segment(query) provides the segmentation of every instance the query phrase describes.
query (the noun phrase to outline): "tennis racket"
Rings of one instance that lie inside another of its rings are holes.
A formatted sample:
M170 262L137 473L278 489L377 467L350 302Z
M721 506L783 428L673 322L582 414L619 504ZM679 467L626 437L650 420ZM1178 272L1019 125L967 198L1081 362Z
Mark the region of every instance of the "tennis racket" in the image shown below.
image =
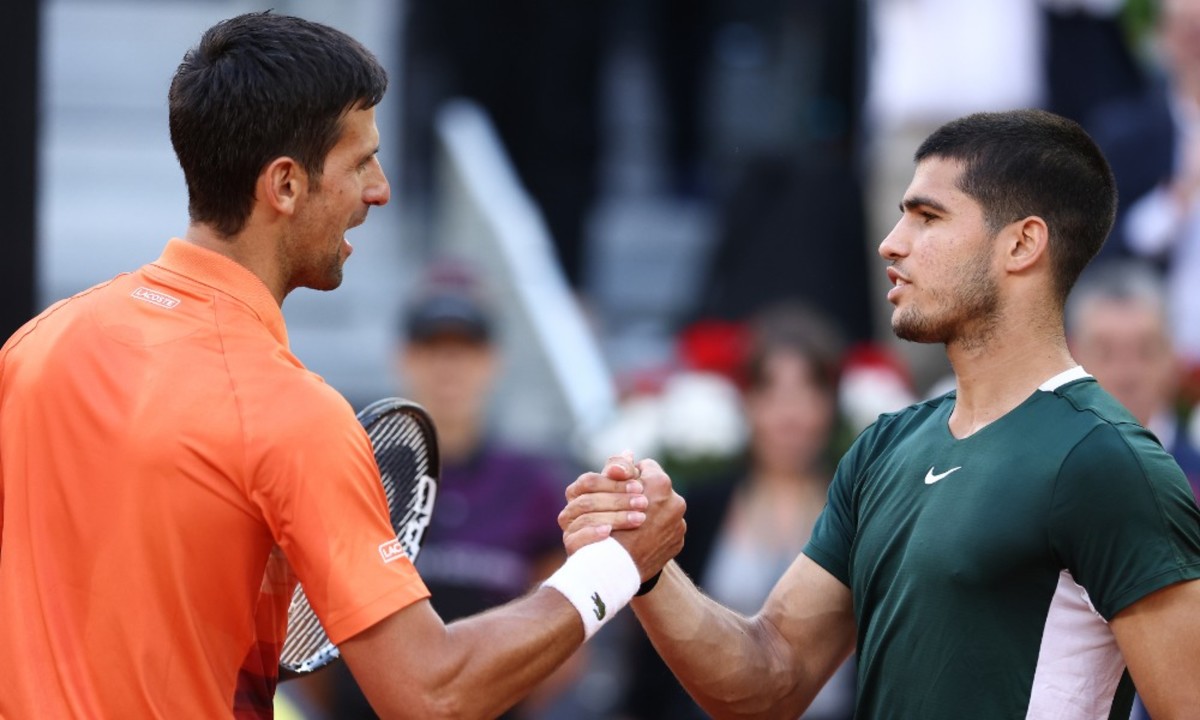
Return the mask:
M438 483L439 459L434 425L426 411L415 403L397 398L387 398L372 403L357 414L371 442L388 503L391 523L409 558L415 562L431 518ZM297 586L290 605L287 630L279 663L284 674L303 674L322 668L340 656L338 649L328 638L301 587Z

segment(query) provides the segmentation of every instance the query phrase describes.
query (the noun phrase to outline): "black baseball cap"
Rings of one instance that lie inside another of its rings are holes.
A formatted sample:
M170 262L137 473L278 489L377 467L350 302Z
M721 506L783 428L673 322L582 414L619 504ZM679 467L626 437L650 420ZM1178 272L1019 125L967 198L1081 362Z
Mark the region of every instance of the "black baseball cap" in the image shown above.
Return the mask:
M492 323L477 279L467 266L458 263L440 262L430 266L411 301L404 316L404 333L410 341L426 341L444 335L453 335L480 342L491 340Z

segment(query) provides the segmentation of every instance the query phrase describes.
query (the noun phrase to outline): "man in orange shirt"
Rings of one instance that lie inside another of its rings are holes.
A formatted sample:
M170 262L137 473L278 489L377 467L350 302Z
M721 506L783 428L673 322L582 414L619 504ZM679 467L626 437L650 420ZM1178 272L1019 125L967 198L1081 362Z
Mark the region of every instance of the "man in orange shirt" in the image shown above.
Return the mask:
M354 40L331 28L284 16L252 13L211 27L178 68L169 92L171 138L188 183L190 223L185 237L171 240L157 261L58 303L21 328L0 350L0 678L0 717L270 717L288 601L297 579L376 710L382 715L490 717L512 704L554 669L682 546L682 502L656 465L644 463L633 493L608 526L564 536L571 558L536 592L504 607L446 626L429 606L426 589L408 560L379 552L394 537L369 442L348 404L290 353L280 304L294 288L336 289L351 249L343 234L389 198L389 187L376 156L379 140L373 109L385 91L386 75L373 56Z

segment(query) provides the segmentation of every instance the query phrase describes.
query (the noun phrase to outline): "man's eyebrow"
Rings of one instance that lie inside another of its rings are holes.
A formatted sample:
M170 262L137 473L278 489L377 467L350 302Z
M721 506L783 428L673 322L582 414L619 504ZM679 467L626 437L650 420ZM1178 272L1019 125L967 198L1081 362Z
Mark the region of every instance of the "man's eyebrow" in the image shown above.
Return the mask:
M899 207L902 213L906 211L915 211L923 207L942 213L948 212L947 208L937 201L931 198L923 196L913 196L904 199Z

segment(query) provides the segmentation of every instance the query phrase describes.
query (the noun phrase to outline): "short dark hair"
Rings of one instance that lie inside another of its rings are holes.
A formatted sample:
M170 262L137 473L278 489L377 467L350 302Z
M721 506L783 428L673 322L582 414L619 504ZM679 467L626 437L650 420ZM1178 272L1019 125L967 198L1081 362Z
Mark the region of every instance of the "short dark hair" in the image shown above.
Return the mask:
M342 119L349 110L376 106L387 88L387 74L375 57L356 40L330 27L298 18L268 13L244 14L215 24L185 55L172 80L168 96L170 137L187 182L190 220L210 225L226 238L242 230L252 208L255 182L262 169L276 157L292 156L318 184L326 155L340 137Z
M959 180L960 189L981 204L989 228L993 233L1010 223L1033 215L1043 218L1050 231L1049 251L1058 301L1063 303L1083 269L1098 252L1112 228L1117 202L1115 183L1111 169L1097 145L1076 122L1038 109L1002 112L973 114L947 123L930 135L915 152L916 162L933 157L962 161L965 167Z
M814 385L830 396L835 395L839 381L844 350L844 340L837 326L826 316L807 304L797 300L783 300L760 309L748 322L750 337L741 375L747 389L754 390L764 387L768 379L767 366L770 358L781 352L795 353L803 358L809 367L810 378Z

